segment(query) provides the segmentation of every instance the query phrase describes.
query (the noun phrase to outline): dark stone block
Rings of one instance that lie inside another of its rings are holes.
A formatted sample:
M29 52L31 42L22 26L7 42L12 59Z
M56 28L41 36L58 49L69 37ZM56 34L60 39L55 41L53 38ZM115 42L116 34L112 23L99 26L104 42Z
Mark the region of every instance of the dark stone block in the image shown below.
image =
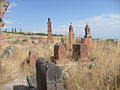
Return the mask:
M62 72L60 68L54 64L48 61L43 58L39 58L36 62L36 66L37 78L37 87L41 90L64 90L63 83L63 77ZM58 89L59 88L61 89Z

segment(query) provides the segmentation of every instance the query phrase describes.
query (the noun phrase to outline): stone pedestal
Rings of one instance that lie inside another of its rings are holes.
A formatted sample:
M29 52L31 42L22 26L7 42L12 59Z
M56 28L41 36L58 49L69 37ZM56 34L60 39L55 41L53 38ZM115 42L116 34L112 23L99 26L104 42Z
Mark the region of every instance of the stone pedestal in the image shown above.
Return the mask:
M77 43L79 44L75 44L71 45L73 46L73 57L77 60L83 61L83 62L88 60L89 61L88 57L88 53L87 44L81 43Z
M93 46L92 38L83 38L82 37L81 42L87 45L88 52L90 52Z

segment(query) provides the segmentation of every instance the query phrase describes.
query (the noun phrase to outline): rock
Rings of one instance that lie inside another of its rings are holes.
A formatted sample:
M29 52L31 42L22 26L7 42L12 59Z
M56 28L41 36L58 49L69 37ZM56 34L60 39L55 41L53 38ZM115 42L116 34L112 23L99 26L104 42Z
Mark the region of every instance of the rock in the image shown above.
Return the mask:
M2 86L0 86L0 90L40 90L36 88L38 87L37 86L36 75L31 75L29 76L20 78L13 80L13 81L6 84Z
M7 58L12 56L13 55L14 55L15 50L16 52L16 47L14 46L9 46L11 47L7 47L4 51L2 57L3 58Z
M37 80L36 75L29 75L31 76L27 76L27 80L30 88L31 87L37 88Z
M18 86L18 85L22 85L28 87L29 86L26 77L18 78L18 79L13 80L12 82L10 82L2 86L0 86L0 90L22 90L22 89L15 89L16 88L16 84ZM23 90L25 90L24 88ZM23 88L23 87L20 87ZM26 90L27 90L27 89Z
M68 73L67 72L63 72L63 79L65 80L69 78L70 77Z

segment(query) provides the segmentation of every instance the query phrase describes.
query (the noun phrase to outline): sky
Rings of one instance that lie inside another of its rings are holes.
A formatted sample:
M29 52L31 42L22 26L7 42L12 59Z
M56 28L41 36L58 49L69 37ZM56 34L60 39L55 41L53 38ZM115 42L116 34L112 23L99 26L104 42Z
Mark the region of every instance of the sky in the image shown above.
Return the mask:
M88 23L90 26L91 30L91 34L93 38L116 38L120 39L120 0L6 0L10 2L10 5L5 15L4 21L6 22L4 29L6 28L9 30L11 30L11 28L17 28L17 30L22 29L22 31L27 32L38 32L43 33L41 32L47 33L47 21L48 17L50 17L52 22L52 29L53 33L58 34L63 34L67 36L70 23L71 21L74 28L74 30L75 36L79 37L83 37L85 32L84 29L86 24Z

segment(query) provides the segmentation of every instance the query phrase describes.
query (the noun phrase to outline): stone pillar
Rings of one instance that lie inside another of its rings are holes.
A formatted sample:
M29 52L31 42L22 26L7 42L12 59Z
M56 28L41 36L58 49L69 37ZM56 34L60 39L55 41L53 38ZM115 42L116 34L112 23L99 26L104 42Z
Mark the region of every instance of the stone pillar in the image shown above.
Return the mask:
M87 24L85 28L85 34L84 38L91 38L90 29L89 25Z
M92 38L90 32L90 28L88 24L87 24L85 28L85 34L84 38L81 39L81 42L87 44L88 52L90 52L90 50L91 50L93 45Z
M48 34L47 39L47 43L52 43L53 41L52 31L51 20L52 19L48 18L48 23L47 21L48 27L48 32L47 30Z
M69 42L72 43L74 42L74 35L73 26L71 24L69 27Z

